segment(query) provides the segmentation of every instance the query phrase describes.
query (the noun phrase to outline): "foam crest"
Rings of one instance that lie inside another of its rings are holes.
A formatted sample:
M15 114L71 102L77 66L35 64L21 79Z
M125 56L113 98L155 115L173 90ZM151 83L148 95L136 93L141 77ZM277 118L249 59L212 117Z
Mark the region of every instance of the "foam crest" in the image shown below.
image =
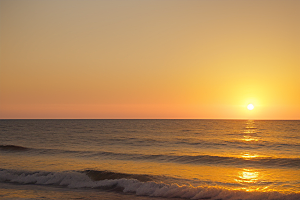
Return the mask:
M69 171L63 172L31 172L0 169L0 182L6 182L22 184L27 184L50 185L62 186L75 189L78 188L85 188L120 189L125 193L132 193L138 195L154 197L177 198L197 199L228 200L246 200L253 199L257 200L274 199L278 199L293 200L300 199L300 193L286 194L275 192L250 192L212 187L195 187L188 185L181 186L177 184L171 184L159 183L151 181L146 182L142 182L136 179L109 179L94 181L84 172Z

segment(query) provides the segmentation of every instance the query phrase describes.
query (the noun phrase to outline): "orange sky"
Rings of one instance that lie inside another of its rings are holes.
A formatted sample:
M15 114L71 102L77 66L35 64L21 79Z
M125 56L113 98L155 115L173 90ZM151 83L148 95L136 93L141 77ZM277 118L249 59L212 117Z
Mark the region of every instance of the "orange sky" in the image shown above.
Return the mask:
M230 0L217 1L213 0L194 1L160 0L95 1L61 0L42 1L36 0L0 0L0 119L19 118L179 118L222 119L300 119L300 0L254 0L250 1ZM250 103L254 104L254 110L250 111L245 107Z

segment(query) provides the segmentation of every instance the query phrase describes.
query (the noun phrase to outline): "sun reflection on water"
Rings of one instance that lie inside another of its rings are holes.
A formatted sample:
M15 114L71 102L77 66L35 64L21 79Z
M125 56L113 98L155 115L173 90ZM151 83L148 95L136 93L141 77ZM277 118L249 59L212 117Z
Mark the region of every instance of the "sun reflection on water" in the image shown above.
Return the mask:
M252 158L257 158L260 156L255 154L244 153L244 155L243 153L241 157L247 160L254 159Z
M239 140L244 142L244 144L247 144L252 145L250 144L255 143L259 142L260 139L258 135L257 134L257 128L255 124L255 121L251 120L248 120L246 123L244 130L242 130L242 138L239 139ZM243 152L241 156L244 159L248 160L256 158L261 156L253 153L255 152Z
M265 172L254 169L245 168L238 171L237 179L233 179L237 182L242 186L240 189L251 192L254 191L268 191L270 190L270 186L269 184L270 182L265 180L266 176Z
M236 177L234 180L242 186L241 190L242 189L248 191L263 190L267 189L266 185L262 186L261 184L265 181L262 180L263 176L260 171L255 169L249 168L243 168L239 170L238 169ZM241 136L240 141L244 142L244 144L247 144L251 145L251 144L259 142L260 138L257 134L257 128L254 120L248 120L245 125ZM253 160L262 157L262 156L254 152L248 151L242 152L239 156L245 160Z
M238 172L239 176L238 174L238 179L235 180L238 182L243 184L247 183L245 184L252 183L257 183L258 181L259 175L260 173L251 169L243 169L243 170Z
M248 191L262 191L267 190L269 186L267 186L264 184L262 183L264 182L262 179L262 174L258 171L257 170L244 168L240 171L238 171L238 174L236 179L234 180L237 182L242 185L242 187L241 189Z
M242 131L242 138L238 139L246 143L260 142L259 141L259 137L257 135L257 127L255 126L255 122L252 120L248 120L250 121L247 121L245 126L243 130Z
M243 137L245 138L240 139L246 142L250 142L254 141L257 142L258 140L258 138L254 137L247 135L249 136L245 135Z

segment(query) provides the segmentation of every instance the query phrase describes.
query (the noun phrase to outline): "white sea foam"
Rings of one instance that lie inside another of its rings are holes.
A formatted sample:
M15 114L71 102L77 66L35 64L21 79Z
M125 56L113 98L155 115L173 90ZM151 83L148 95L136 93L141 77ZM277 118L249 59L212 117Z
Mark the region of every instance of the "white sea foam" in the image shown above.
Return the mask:
M234 200L242 199L249 200L269 200L273 199L280 200L278 199L287 200L300 200L300 193L288 194L284 194L276 192L250 192L210 187L204 187L182 186L175 184L169 184L159 183L151 181L147 182L141 182L135 179L117 179L94 181L84 173L72 171L64 172L25 172L2 169L0 172L0 181L13 183L24 184L52 185L63 186L74 189L79 188L117 188L122 189L124 193L132 193L138 195L157 197L164 197L169 198L176 197L192 199L200 199L207 198L211 199Z

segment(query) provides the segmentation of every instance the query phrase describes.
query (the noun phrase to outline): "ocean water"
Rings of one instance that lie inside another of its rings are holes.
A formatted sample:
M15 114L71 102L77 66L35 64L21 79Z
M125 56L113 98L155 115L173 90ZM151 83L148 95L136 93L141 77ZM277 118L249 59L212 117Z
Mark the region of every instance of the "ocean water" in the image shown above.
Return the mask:
M271 199L294 200L300 200L300 121L268 121L246 120L0 120L0 199L118 199L149 200L174 199L259 200Z

